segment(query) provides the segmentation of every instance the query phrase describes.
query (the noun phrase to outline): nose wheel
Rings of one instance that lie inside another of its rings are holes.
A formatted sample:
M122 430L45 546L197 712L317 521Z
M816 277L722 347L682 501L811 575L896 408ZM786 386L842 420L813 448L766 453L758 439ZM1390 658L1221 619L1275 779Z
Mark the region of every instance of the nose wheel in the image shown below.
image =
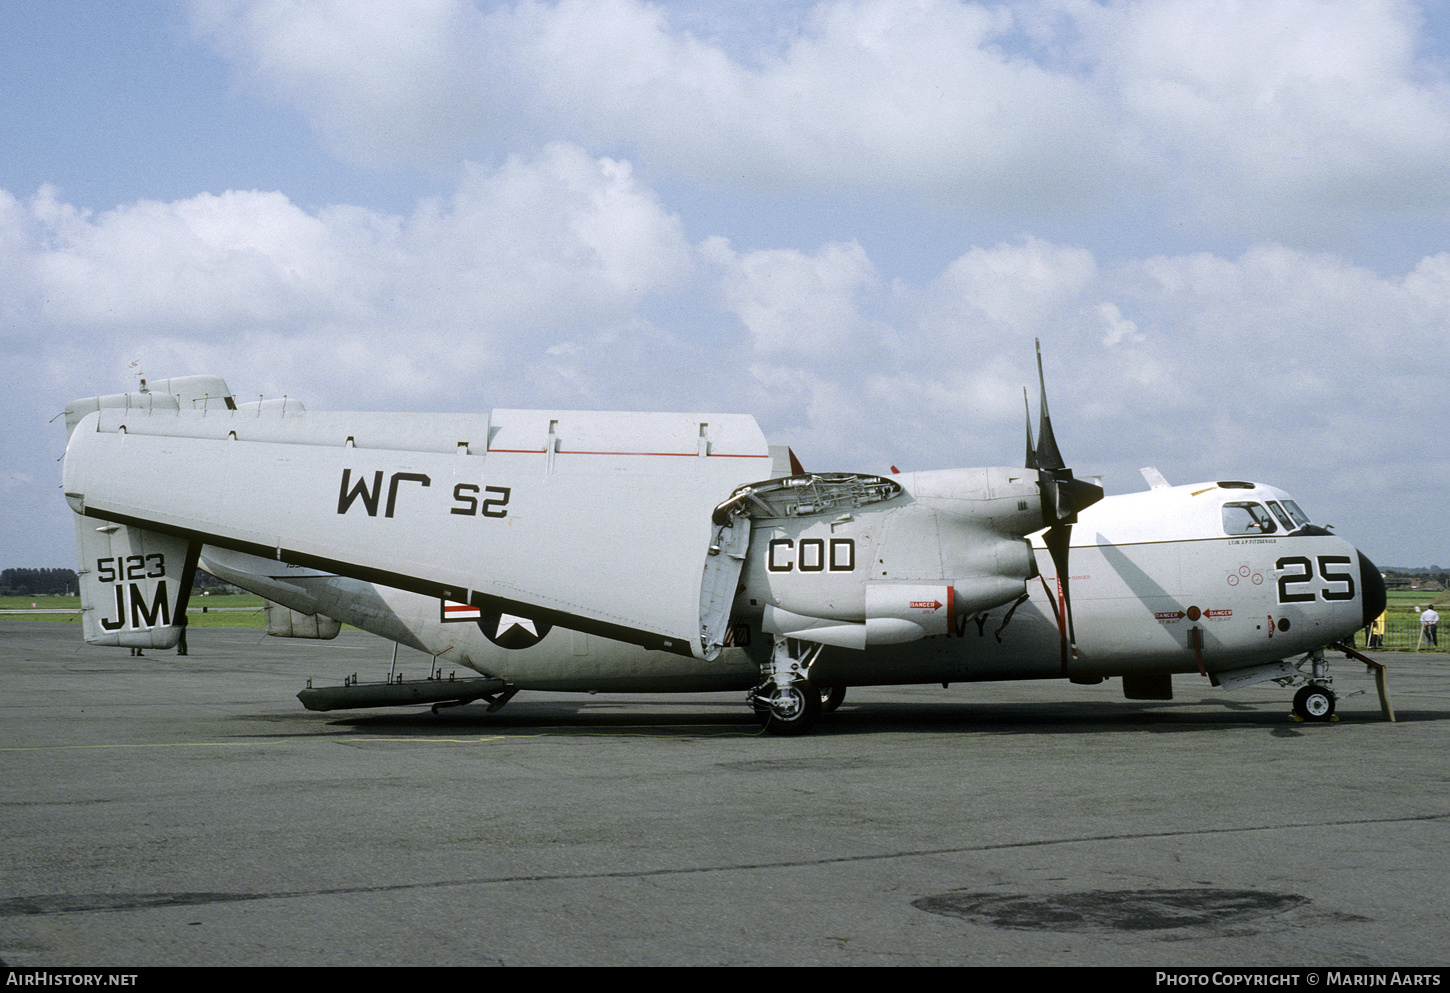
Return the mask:
M1335 709L1336 698L1332 691L1326 686L1311 684L1301 688L1296 694L1293 701L1293 714L1306 722L1323 722L1331 720Z

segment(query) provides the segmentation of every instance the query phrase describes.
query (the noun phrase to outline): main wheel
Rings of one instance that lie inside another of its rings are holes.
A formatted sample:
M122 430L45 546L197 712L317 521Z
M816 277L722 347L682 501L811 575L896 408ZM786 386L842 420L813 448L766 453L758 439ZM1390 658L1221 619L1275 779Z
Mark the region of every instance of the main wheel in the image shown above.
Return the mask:
M817 688L804 684L795 684L783 690L777 690L769 698L770 705L765 729L774 734L785 735L798 735L809 732L821 715L821 694Z
M821 686L820 691L822 713L831 713L838 709L846 697L846 686Z
M1300 689L1294 697L1293 706L1294 713L1306 721L1322 722L1330 720L1335 710L1335 696L1329 688L1319 685L1309 685Z

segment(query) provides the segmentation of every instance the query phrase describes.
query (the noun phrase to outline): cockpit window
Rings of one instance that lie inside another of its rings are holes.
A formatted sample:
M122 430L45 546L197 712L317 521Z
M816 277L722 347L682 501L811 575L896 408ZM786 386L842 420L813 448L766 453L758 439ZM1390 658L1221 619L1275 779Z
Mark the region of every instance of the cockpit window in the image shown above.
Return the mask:
M1235 502L1224 504L1222 510L1224 531L1230 535L1258 535L1277 532L1277 526L1271 516L1260 504L1253 502Z
M1302 511L1295 501L1287 499L1283 501L1285 507L1293 519L1295 524L1301 527L1308 525L1310 521L1306 514Z
M1286 511L1276 501L1267 501L1267 506L1287 532L1295 529L1295 525Z

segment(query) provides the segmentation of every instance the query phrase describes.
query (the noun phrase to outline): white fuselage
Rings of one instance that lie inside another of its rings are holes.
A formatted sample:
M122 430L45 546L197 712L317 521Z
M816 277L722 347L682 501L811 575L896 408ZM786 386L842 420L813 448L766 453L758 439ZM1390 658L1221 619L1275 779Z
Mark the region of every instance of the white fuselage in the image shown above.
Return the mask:
M662 691L748 688L799 657L791 645L809 645L810 680L832 685L1227 672L1313 651L1366 624L1383 607L1383 583L1371 564L1345 541L1316 526L1279 489L1235 480L1171 488L1157 476L1150 491L1109 498L1060 469L1000 467L935 470L883 478L849 473L807 474L785 463L748 414L511 410L472 415L308 412L286 404L237 407L218 377L167 381L174 392L88 398L68 404L64 494L75 513L88 642L161 648L174 643L194 563L303 614L321 613L525 689Z
M1282 491L1263 485L1202 483L1110 497L1082 512L1072 532L1070 580L1077 652L1066 651L1058 617L1063 605L1053 566L1039 535L1032 541L1040 576L1027 582L1027 600L955 616L949 632L905 643L855 650L827 647L811 671L814 682L846 685L1221 672L1291 657L1334 642L1363 625L1365 587L1380 578L1362 576L1362 558L1349 543L1320 529L1278 524L1266 509L1258 521L1242 507L1293 504ZM517 621L452 619L438 599L209 546L203 552L202 567L226 580L305 613L322 613L528 690L745 690L759 680L758 661L770 638L759 631L759 605L736 603L743 636L755 642L748 648L728 648L713 663L542 624L543 637L526 647L508 648L496 643L499 625ZM822 569L823 584L837 578Z

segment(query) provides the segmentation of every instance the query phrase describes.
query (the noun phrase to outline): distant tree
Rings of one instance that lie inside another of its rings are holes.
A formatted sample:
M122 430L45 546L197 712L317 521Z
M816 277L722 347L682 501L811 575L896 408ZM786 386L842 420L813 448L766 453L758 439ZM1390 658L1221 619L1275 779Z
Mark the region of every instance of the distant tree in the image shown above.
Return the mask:
M23 596L37 596L75 594L77 590L77 573L71 569L44 569L12 568L0 571L0 595Z
M194 592L207 591L214 593L222 592L231 593L240 592L238 588L199 569L195 573L192 588Z

